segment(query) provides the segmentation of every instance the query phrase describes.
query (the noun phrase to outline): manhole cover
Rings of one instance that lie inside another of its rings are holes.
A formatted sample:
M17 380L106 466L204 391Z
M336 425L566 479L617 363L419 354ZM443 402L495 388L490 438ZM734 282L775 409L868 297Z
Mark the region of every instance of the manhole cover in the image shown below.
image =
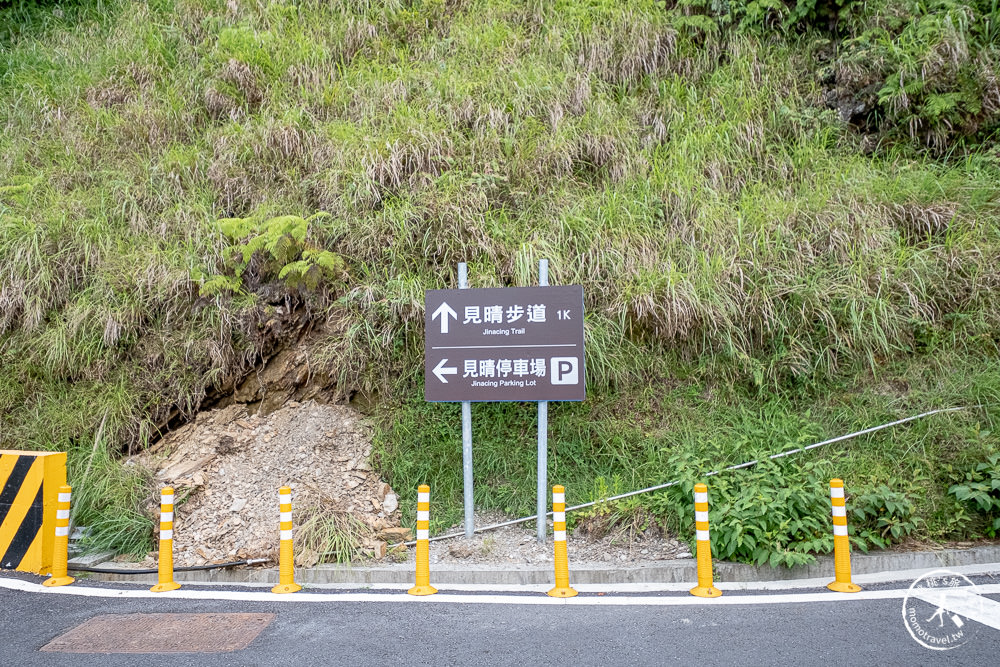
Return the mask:
M246 647L274 618L274 614L262 613L151 613L153 614L102 615L96 616L61 635L42 647L41 651L76 653L163 653L186 652L210 653L235 651Z

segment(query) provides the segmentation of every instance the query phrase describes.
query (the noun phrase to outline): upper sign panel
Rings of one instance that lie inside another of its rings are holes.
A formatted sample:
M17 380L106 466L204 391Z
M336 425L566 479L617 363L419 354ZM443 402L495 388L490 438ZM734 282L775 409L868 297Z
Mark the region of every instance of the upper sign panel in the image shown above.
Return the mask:
M455 290L429 290L425 292L425 399L429 401L534 401L583 400L585 396L583 304L582 286L552 286L548 287L490 288Z

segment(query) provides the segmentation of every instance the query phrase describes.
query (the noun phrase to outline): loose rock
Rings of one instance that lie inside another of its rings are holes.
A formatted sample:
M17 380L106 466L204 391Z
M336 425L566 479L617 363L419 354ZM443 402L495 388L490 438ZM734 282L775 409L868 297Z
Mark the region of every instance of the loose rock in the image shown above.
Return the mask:
M174 561L178 567L230 560L239 552L247 558L277 558L279 521L278 488L287 484L293 489L293 518L298 529L309 517L348 513L369 533L368 551L377 558L385 555L385 543L403 540L384 536L374 541L375 529L384 531L400 526L397 495L365 464L371 448L369 431L353 407L292 401L266 416L248 415L245 406L239 405L199 414L194 423L172 432L150 450L133 459L153 471L158 487L173 485L178 496L174 526ZM307 566L319 562L324 555L298 549L297 563ZM158 494L147 506L151 516L156 517ZM354 461L356 469L351 470L341 461ZM405 528L398 536L410 534Z
M398 507L398 497L394 494L390 493L385 495L384 499L382 502L382 508L385 513L390 514L396 511Z

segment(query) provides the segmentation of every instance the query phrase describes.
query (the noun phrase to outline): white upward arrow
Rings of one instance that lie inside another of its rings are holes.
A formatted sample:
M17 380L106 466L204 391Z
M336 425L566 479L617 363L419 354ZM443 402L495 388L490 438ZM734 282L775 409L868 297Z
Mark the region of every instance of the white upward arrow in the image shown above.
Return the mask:
M440 317L441 319L440 325L442 334L447 334L449 331L449 317L454 317L457 322L458 314L445 302L444 302L432 313L432 320Z
M441 382L447 384L448 382L444 375L455 374L459 373L457 367L444 367L444 365L448 360L447 358L443 358L432 371Z

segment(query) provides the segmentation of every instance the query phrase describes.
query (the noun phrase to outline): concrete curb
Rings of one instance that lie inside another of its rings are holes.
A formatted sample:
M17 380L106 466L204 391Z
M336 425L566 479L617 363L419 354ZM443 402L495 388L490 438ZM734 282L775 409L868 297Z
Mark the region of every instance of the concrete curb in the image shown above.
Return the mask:
M972 565L996 565L996 571L1000 573L1000 544L965 549L949 549L921 552L886 552L852 555L852 573L858 575ZM573 585L693 582L697 580L696 563L692 558L630 567L615 565L583 564L575 568L570 562L570 577ZM509 567L439 564L431 564L432 584L521 586L551 584L554 576L552 565ZM401 585L413 583L413 563L386 566L362 567L332 565L296 570L295 579L299 584ZM715 561L715 582L762 582L830 578L834 576L833 556L821 556L813 564L788 568L776 568ZM278 570L269 568L239 568L174 573L177 582L273 584L278 583ZM156 575L131 575L86 573L86 577L97 580L156 584ZM114 568L127 569L119 563Z

